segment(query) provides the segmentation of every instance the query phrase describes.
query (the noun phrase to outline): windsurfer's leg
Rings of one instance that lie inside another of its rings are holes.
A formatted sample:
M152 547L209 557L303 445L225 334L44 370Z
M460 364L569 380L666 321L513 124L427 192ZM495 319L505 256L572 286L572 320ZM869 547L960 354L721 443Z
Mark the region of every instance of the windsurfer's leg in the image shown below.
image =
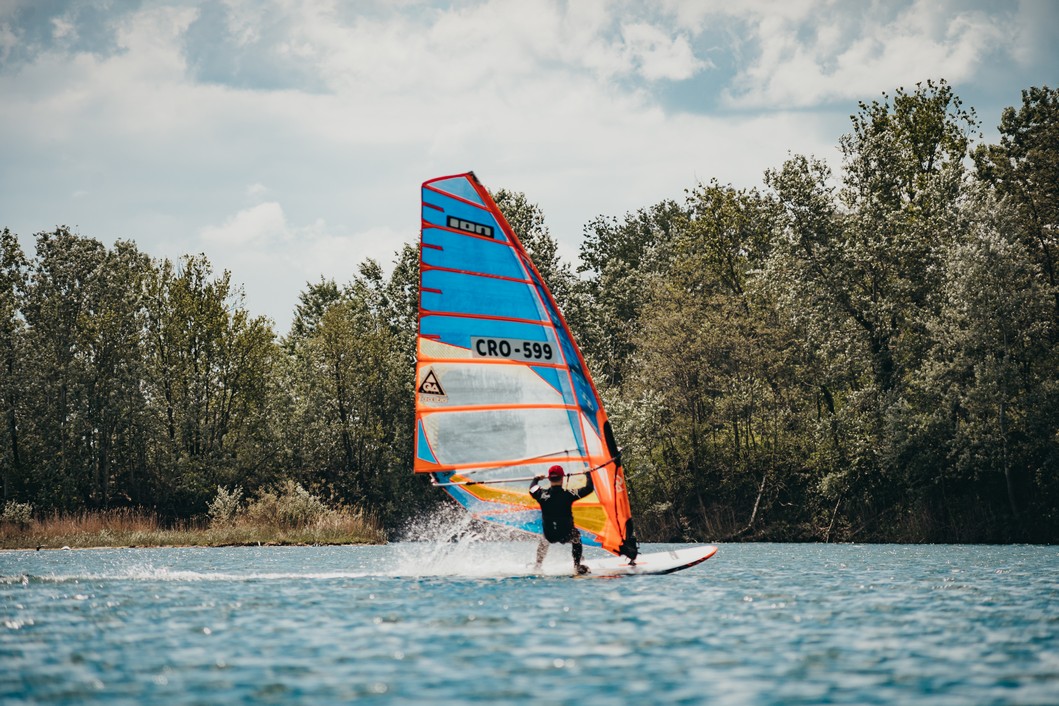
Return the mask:
M575 528L570 536L569 540L572 546L572 552L575 570L580 568L583 551L583 546L580 534Z
M539 540L536 552L536 559L535 570L540 571L545 557L548 551L549 545L546 539L542 536Z

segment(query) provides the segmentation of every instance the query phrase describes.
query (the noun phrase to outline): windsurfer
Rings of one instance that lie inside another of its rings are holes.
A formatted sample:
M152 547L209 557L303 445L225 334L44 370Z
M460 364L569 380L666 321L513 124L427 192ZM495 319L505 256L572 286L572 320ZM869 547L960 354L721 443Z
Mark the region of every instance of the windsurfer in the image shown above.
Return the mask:
M565 472L561 466L555 465L549 469L547 476L549 484L544 486L540 483L546 476L536 476L530 486L530 494L541 505L543 533L537 548L535 569L540 571L550 543L571 543L575 571L579 574L589 573L588 567L581 563L583 549L580 533L574 525L572 510L573 503L593 492L594 488L591 475L587 475L587 482L583 487L571 490L563 487Z

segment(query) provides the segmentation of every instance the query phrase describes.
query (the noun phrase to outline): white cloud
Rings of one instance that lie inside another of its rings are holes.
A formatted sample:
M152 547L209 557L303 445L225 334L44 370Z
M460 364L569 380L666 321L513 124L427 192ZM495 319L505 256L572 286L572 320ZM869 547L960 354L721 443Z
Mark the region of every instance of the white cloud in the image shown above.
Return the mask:
M0 213L23 235L60 223L78 224L82 233L105 240L133 238L151 255L171 257L200 250L246 284L251 310L269 313L283 328L303 284L324 274L346 282L365 256L383 261L418 232L418 185L430 177L474 168L489 187L520 190L541 206L565 257L576 255L583 225L598 214L618 216L667 198L679 199L700 178L757 186L764 169L781 163L789 151L830 156L856 100L939 74L957 84L1009 28L1002 16L919 2L898 5L800 1L780 3L546 1L373 4L231 1L217 27L199 21L211 7L193 0L157 1L132 9L117 3L110 40L120 51L73 51L66 38L27 55L18 27L0 24L0 57L18 56L19 65L0 67ZM667 91L711 90L705 105L729 104L711 115L673 109L658 98ZM201 74L190 38L197 26L220 58ZM248 65L290 69L285 82L256 86Z
M246 196L252 200L257 200L265 196L270 190L264 185L260 183L254 183L247 186L245 191Z
M0 23L0 64L6 63L12 51L18 42L17 38L9 24L4 23Z
M661 4L669 15L673 17L678 26L687 31L698 31L712 24L725 24L726 20L733 18L743 20L758 21L762 18L773 18L790 23L802 22L822 7L833 8L838 4L832 0L787 0L780 2L773 0L743 0L739 3L728 0L665 0ZM856 11L863 13L865 9L864 4L855 0Z
M202 229L201 237L207 247L214 244L227 245L248 245L281 238L287 234L286 218L280 205L275 202L267 202L239 212L230 218L222 226L208 226Z
M744 18L761 50L758 56L741 70L728 93L731 104L742 107L807 106L870 95L929 78L944 78L954 85L973 77L978 64L1009 38L1012 29L986 13L944 3L917 0L896 13L892 19L886 17L883 6L868 10L860 4L819 4L795 6L797 11L784 15L745 9Z
M227 269L243 286L248 300L257 305L252 310L266 312L276 321L285 322L306 283L318 281L322 276L343 284L353 279L358 264L368 258L373 258L388 269L394 253L407 238L386 226L370 227L354 233L339 234L321 218L304 225L291 224L279 202L266 202L234 213L220 225L202 227L199 233L201 247L218 269Z
M1033 66L1035 62L1048 62L1051 58L1054 73L1056 27L1059 27L1059 6L1052 0L1022 0L1017 7L1017 17L1011 24L1011 36L1009 42L1013 56L1023 67ZM1053 78L1048 84L1055 84Z
M58 40L71 39L76 39L77 35L76 29L72 23L61 18L56 18L52 20L53 31L52 32L53 37Z
M689 78L710 64L696 58L686 37L680 36L673 38L659 27L642 23L636 23L622 26L622 35L632 64L638 66L642 76L649 80L667 79L674 80L681 80Z

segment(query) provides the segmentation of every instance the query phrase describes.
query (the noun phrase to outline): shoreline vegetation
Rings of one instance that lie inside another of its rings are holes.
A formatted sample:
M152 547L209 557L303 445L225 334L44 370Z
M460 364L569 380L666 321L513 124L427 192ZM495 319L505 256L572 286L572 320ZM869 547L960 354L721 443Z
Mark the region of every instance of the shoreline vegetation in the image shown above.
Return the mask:
M654 204L629 204L623 215L603 214L585 224L576 264L562 257L543 210L523 193L497 189L492 196L546 283L594 379L620 447L639 541L1059 543L1059 88L1032 87L998 117L998 143L983 143L979 119L944 80L928 80L858 104L831 160L800 154L779 155L758 186L735 187L718 173ZM78 542L315 543L390 536L449 501L411 466L420 434L444 433L415 425L416 357L420 303L420 250L410 242L400 244L389 267L365 258L344 284L323 277L300 292L288 333L248 310L234 273L216 270L205 254L154 260L129 239L109 245L64 226L34 235L31 253L0 223L0 474L3 544L78 546ZM46 518L103 516L119 507L159 518L143 532L102 524L95 530L66 530ZM316 513L311 519L287 512L292 506Z
M370 514L341 505L330 507L296 483L288 482L281 486L261 492L249 501L244 501L241 489L219 488L207 517L166 523L156 513L130 508L53 514L38 518L32 516L32 508L23 504L7 503L0 521L0 550L53 549L192 547L381 544L386 542L386 534L378 520Z

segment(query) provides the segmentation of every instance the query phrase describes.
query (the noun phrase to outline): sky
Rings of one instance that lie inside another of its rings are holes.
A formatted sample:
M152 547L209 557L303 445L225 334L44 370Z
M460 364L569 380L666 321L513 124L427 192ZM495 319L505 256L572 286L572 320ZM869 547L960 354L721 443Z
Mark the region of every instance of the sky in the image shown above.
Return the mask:
M63 225L106 244L129 239L155 259L202 253L244 287L246 309L272 319L280 335L288 330L300 291L323 276L346 284L367 257L389 269L396 252L419 237L419 185L429 178L473 170L488 188L522 192L539 207L564 259L575 264L585 225L599 215L620 217L668 198L683 202L685 191L712 179L741 188L762 186L762 175L794 154L813 155L840 167L838 144L859 104L930 79L946 79L981 121L984 142L995 142L1002 109L1020 105L1022 89L1059 83L1059 2L1052 0L656 0L466 0L0 0L0 226L17 234L29 254L36 234Z

